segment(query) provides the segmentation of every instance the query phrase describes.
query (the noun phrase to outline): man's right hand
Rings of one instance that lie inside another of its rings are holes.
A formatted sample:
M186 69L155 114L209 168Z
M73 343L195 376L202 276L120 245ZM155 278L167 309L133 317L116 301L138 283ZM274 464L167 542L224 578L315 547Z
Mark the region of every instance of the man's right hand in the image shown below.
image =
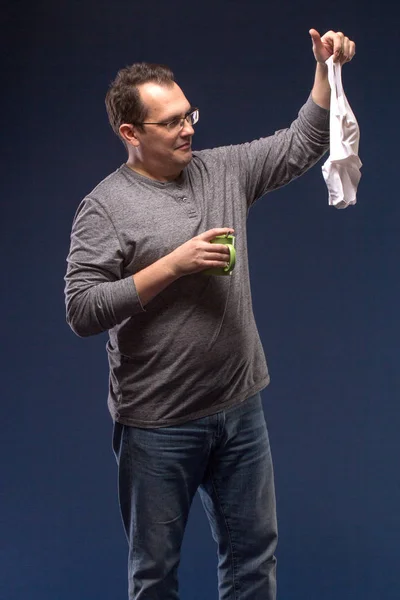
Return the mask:
M189 240L164 257L133 275L133 278L139 298L143 307L169 285L182 276L200 272L210 268L224 268L229 260L229 248L223 244L211 244L210 241L217 236L234 233L233 228L213 228Z
M225 235L234 233L233 228L214 228L203 233L189 240L164 257L165 262L171 270L174 276L178 278L185 275L197 273L210 268L224 268L229 261L229 248L223 244L210 244L211 240L217 236Z

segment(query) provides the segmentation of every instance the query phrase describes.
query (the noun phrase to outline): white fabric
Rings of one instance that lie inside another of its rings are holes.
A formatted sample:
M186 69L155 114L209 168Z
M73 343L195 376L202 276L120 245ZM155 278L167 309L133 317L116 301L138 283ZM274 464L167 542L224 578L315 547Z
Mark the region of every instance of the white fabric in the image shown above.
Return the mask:
M341 66L339 62L334 63L332 55L327 61L329 83L331 88L330 113L330 153L329 157L322 167L322 171L329 193L329 204L339 208L345 208L356 203L356 192L361 175L360 170L362 163L358 156L359 140L360 135L358 124L345 95L342 84L341 71Z

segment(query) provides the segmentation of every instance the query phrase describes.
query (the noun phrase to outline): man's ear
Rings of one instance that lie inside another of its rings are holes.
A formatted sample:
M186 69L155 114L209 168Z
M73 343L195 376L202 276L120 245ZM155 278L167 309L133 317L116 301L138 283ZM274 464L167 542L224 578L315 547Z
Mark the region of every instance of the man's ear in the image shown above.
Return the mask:
M119 131L120 135L124 141L128 144L136 147L140 145L140 142L137 136L137 131L134 125L130 124L120 124Z

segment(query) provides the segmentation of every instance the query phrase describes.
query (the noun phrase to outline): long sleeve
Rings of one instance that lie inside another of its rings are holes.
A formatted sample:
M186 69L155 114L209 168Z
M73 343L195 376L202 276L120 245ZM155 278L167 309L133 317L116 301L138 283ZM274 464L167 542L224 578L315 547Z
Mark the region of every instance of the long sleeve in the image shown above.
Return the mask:
M226 148L228 162L232 161L232 169L244 187L248 205L252 204L264 194L287 184L304 173L320 159L329 147L329 111L315 104L310 96L289 128L276 131L274 135L266 137L247 143Z
M83 200L76 213L72 228L70 250L67 260L67 267L65 291L67 322L78 336L90 336L110 329L136 313L142 313L143 309L134 284L133 277L124 275L124 259L116 232L110 217L96 200L88 197Z

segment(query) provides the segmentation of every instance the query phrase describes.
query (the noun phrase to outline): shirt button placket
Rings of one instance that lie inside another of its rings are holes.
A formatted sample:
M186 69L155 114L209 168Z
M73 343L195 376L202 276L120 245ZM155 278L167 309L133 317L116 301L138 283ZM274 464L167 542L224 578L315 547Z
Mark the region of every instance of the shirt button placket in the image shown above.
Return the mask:
M195 208L190 202L187 196L182 196L179 198L181 202L187 206L187 213L189 217L189 218L193 218L197 216L197 213Z

